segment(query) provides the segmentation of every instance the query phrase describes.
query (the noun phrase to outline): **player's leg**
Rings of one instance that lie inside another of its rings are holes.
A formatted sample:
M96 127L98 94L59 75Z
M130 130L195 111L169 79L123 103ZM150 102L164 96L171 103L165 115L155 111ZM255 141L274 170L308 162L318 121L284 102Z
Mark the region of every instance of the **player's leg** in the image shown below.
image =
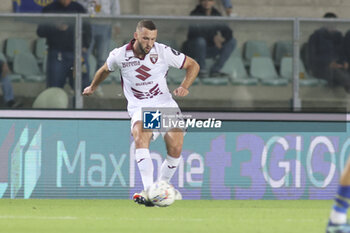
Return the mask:
M149 203L146 191L153 183L153 163L150 155L149 148L150 141L152 137L152 131L143 129L141 121L136 121L133 125L132 130L132 134L134 138L135 144L135 159L137 163L140 172L143 185L144 189L140 193L136 193L133 195L133 199L136 203L148 206L155 206L150 201Z
M182 148L183 144L184 134L182 130L177 128L173 128L166 133L164 137L165 142L167 151L167 156L162 165L161 166L159 179L162 180L169 182L170 180L173 176L181 160L181 156Z
M331 212L328 226L327 228L327 232L330 233L334 232L341 233L345 232L350 233L350 227L347 223L347 211L349 206L350 200L350 159L348 159L347 163L341 176L339 186L336 197L335 198L335 203Z
M134 138L135 144L135 157L141 176L144 188L146 191L153 182L153 170L154 170L152 161L149 150L150 141L152 137L152 131L150 130L143 129L141 120L134 123L132 130L132 134Z

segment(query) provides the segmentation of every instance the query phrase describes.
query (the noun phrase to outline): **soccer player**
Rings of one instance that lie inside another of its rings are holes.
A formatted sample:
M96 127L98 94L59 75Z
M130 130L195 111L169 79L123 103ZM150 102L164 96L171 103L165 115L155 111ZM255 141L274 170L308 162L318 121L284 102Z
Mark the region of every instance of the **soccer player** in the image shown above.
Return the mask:
M119 48L112 50L109 55L106 62L96 73L90 86L86 87L83 92L83 95L89 95L93 94L99 84L107 77L109 73L115 71L118 67L120 70L124 94L128 102L128 112L131 119L131 132L135 141L135 157L141 176L144 189L142 192L134 194L133 198L135 202L149 206L153 205L147 198L146 191L153 182L153 165L149 150L150 141L155 139L160 133L147 129L143 129L142 116L142 107L167 107L178 108L177 103L173 99L166 82L166 78L169 66L181 69L186 69L186 75L180 86L173 91L173 95L182 97L188 95L189 88L197 76L199 69L198 63L193 59L165 45L156 42L157 34L157 30L155 24L149 20L141 20L137 25L134 37L129 43ZM170 181L176 170L181 158L184 133L180 128L172 128L165 132L161 132L164 138L168 155L161 166L160 175L160 180Z
M350 226L347 222L347 211L349 206L350 198L350 159L348 159L347 163L341 176L338 189L337 194L335 198L335 203L331 211L331 212L327 228L327 233L350 233Z

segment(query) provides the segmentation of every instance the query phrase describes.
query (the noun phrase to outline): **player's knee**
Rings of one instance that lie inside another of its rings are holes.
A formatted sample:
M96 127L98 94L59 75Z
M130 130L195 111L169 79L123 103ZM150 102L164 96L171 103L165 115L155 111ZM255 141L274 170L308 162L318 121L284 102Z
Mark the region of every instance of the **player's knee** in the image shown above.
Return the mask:
M168 147L168 154L172 156L173 157L179 157L181 155L182 149L182 142L179 142L175 144Z
M136 148L147 148L149 144L149 139L146 135L138 134L134 136L134 139Z

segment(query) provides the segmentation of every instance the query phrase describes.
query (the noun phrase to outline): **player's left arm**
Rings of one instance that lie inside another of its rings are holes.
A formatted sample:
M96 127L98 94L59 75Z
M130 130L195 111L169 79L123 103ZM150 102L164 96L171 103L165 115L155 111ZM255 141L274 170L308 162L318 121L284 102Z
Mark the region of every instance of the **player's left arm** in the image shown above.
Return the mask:
M189 91L188 89L192 84L196 78L198 74L200 68L198 63L195 60L188 56L186 56L186 58L185 62L183 66L183 69L186 69L186 75L180 86L173 91L173 94L176 96L184 96L188 95Z

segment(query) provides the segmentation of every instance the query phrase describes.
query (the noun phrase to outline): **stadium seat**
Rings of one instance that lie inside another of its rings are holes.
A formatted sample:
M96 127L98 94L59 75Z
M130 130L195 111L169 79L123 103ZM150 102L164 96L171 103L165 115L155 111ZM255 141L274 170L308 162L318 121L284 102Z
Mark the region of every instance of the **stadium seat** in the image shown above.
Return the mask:
M236 85L255 85L258 83L258 79L256 78L249 77L243 62L241 58L239 57L231 57L229 61L228 60L229 64L226 64L232 67L232 69L230 77L232 83Z
M47 54L47 50L46 39L44 38L38 38L35 42L35 49L34 53L36 57L39 64L42 64Z
M92 80L93 79L96 72L98 68L97 65L97 61L94 55L91 54L90 53L88 58L89 60L89 72L90 80ZM112 83L113 78L110 74L101 84L108 84Z
M51 108L64 109L68 108L69 104L68 96L64 89L56 87L52 87L45 90L38 95L34 101L32 107L35 108Z
M181 84L186 74L186 70L182 69L178 69L171 67L170 66L168 73L167 81L168 83L170 82L177 85ZM199 78L196 78L193 84L194 85L198 84L200 83Z
M5 53L6 57L9 62L13 62L15 55L22 53L30 53L29 42L26 40L22 38L9 38L6 40Z
M43 61L41 65L41 69L43 74L45 74L47 69L47 56L48 58L47 54L43 59Z
M45 80L45 76L42 74L35 58L33 54L29 53L23 53L19 54L16 54L13 61L13 70L15 74L19 74L22 75L25 81L36 82L41 82Z
M249 40L245 42L244 49L244 61L246 66L250 66L251 62L253 57L267 57L271 58L271 54L266 42L265 41L253 40Z
M233 65L234 61L236 58L240 59L240 57L235 55L236 54L232 53L228 60L225 63L222 69L220 70L224 73L229 74L230 78L232 76L234 68Z
M279 77L273 63L272 58L268 57L253 57L251 62L250 71L251 76L260 80L262 84L267 85L277 86L286 85L288 84L288 79L283 79Z
M210 74L209 77L203 78L201 80L202 83L206 85L227 85L229 82L229 77L210 77ZM209 58L207 58L206 61L206 66L207 70L211 70L210 69L213 65L215 63L215 59ZM222 70L224 73L224 68Z
M11 82L18 82L22 81L22 76L18 74L16 74L10 73L9 75L8 73L9 79L10 77ZM7 60L4 54L0 52L0 61L8 62L7 61Z
M234 51L233 51L231 56L243 58L242 57L241 49L237 47L236 47Z
M202 78L201 81L203 84L208 85L225 85L229 84L229 78L227 77L213 78L215 77L209 77L207 78Z
M319 79L313 78L307 73L303 64L301 60L299 58L299 84L302 86L315 86L319 84ZM291 57L283 57L281 61L280 72L281 76L284 78L291 80L293 79L293 58Z
M0 52L0 61L8 62L7 61L7 60L4 54Z
M274 61L276 66L279 67L281 63L282 58L285 57L292 57L293 55L293 42L291 41L276 41L274 45Z

